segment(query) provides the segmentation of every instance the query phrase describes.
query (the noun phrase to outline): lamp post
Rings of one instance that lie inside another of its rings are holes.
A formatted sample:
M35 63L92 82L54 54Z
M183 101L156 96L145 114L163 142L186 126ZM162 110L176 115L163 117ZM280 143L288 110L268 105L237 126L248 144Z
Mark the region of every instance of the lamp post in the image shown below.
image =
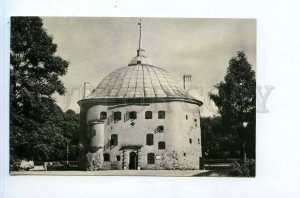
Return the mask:
M66 165L69 166L68 158L69 152L69 143L67 139L66 141L67 149L66 158L67 156Z
M242 146L243 154L243 159L245 163L247 157L246 154L246 149L245 151L246 147L246 142L245 138L246 134L245 135L246 131L246 127L248 126L249 122L244 122L242 123L243 127L242 131L243 135L243 142Z

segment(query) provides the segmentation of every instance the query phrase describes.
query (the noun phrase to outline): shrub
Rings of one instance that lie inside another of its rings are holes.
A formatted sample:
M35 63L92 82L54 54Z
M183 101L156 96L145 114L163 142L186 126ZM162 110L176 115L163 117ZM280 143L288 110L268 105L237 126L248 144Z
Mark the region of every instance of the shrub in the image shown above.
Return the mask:
M229 176L242 177L255 177L255 160L251 159L250 160L242 161L239 162L235 161L231 164L231 170L229 172Z
M168 170L174 170L179 169L180 164L179 163L179 158L178 154L174 151L168 152L167 151L162 154L161 162L160 166Z
M179 156L177 152L173 151L169 152L170 151L167 151L162 154L161 162L160 166L164 168L164 169L171 170L193 170L196 168L191 167L187 161Z
M90 153L86 154L86 156L88 165L87 168L88 166L87 170L92 171L102 170L103 168L103 158L102 160L103 156L102 153Z
M16 171L20 170L21 163L21 159L15 157L11 155L10 160L10 170L12 171Z

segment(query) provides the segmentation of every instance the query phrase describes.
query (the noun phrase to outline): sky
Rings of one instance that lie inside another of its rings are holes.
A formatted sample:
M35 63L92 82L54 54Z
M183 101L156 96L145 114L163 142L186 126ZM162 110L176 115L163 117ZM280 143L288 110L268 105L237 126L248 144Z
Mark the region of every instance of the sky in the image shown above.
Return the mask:
M142 29L141 48L146 49L146 54L150 59L154 65L162 68L175 75L181 83L183 74L192 74L192 92L196 98L200 100L204 103L201 109L202 116L210 116L217 115L217 109L211 100L207 99L209 91L215 91L212 87L223 80L227 69L229 60L236 55L237 51L244 51L250 63L256 72L256 21L253 19L218 19L162 18L142 18ZM118 18L100 17L96 18L84 17L43 17L44 27L49 35L53 35L53 42L57 44L58 48L56 54L66 60L70 63L67 74L61 78L68 92L64 96L54 95L58 105L64 110L72 109L76 112L80 111L77 101L83 98L83 82L90 82L90 89L95 88L101 81L104 77L114 70L128 65L132 57L136 56L136 51L138 47L139 33L138 18Z

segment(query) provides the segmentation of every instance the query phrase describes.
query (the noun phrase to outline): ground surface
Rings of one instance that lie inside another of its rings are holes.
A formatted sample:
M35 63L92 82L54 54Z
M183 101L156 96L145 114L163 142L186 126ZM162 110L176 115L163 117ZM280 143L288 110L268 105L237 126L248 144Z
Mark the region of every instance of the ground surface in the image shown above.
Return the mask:
M49 176L53 175L70 176L72 175L77 176L75 175L82 176L165 176L169 177L176 176L210 176L209 171L207 170L114 170L92 171L44 171L43 167L35 166L35 168L29 171L11 171L10 174L13 175L49 175Z

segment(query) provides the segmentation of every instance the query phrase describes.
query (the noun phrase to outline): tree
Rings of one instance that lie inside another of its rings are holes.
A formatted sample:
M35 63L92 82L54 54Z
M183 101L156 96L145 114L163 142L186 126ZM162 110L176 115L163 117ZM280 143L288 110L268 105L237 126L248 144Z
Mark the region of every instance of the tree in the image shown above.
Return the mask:
M221 159L234 158L239 157L238 154L239 150L239 146L237 146L233 136L232 135L232 134L225 131L222 125L222 120L221 116L215 116L213 117L202 117L201 120L201 130L202 150L205 158L208 159Z
M42 18L37 17L11 17L11 37L10 60L10 151L12 156L31 158L35 156L40 156L44 159L50 158L49 154L54 152L53 140L59 141L62 137L59 129L49 122L49 115L53 112L53 108L58 109L52 96L56 92L61 95L65 93L65 88L59 77L66 74L69 63L60 57L55 55L57 49L57 45L53 43L53 38L49 36L43 26Z
M256 87L255 72L252 70L251 65L248 61L246 56L244 52L237 52L237 56L232 58L229 62L229 66L227 70L227 73L223 81L214 86L218 89L218 93L210 93L210 97L215 103L222 118L222 123L225 131L232 132L240 143L241 147L241 158L246 158L246 143L253 150L249 152L255 155L255 139L255 115L256 111L255 107L256 103Z
M69 160L77 160L78 131L79 123L79 115L72 110L68 110L64 113L60 108L60 107L54 104L52 110L47 117L47 121L40 123L35 133L39 135L34 141L32 145L34 145L32 155L34 159L39 161L44 160L65 160L68 154ZM67 154L68 150L70 152Z

